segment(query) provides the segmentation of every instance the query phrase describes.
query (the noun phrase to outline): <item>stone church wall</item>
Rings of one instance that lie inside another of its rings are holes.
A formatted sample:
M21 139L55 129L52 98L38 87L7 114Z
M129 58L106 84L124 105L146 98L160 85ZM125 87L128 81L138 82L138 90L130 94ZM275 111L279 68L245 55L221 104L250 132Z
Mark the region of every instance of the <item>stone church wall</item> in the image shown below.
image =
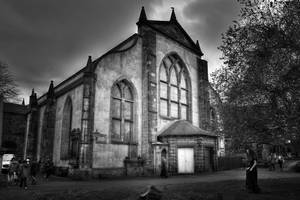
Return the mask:
M70 96L72 100L72 128L70 129L74 129L81 128L81 119L83 91L83 87L84 86L80 85L79 86L71 90L60 96L56 99L56 111L55 126L54 145L53 160L55 165L58 166L63 166L67 167L68 165L67 161L61 161L60 158L61 141L62 125L63 110L67 97ZM40 157L41 149L41 142L43 135L43 124L46 107L46 105L43 105L43 106L39 108L39 117L38 124L39 122L38 131L38 145L39 143L37 150L37 159L45 159Z
M72 103L72 121L71 130L74 129L81 129L82 107L83 91L83 86L81 85L69 91L63 95L56 99L56 120L55 124L54 153L54 163L58 166L68 166L68 162L60 160L61 144L62 123L63 117L63 111L64 107L67 97L71 97Z
M111 88L115 82L124 78L128 80L134 87L135 93L134 102L134 134L138 134L138 155L140 155L141 149L141 140L142 126L141 128L142 112L141 106L142 100L142 72L141 65L142 67L141 58L141 40L139 37L137 44L125 52L111 53L102 58L95 71L97 78L95 90L94 131L98 131L101 135L105 135L101 142L94 141L93 158L93 168L114 168L125 167L123 162L128 153L128 145L124 144L117 144L111 143L110 126L110 118Z
M191 79L191 96L192 94L191 103L191 121L193 125L198 126L199 126L198 97L198 84L197 59L196 55L192 53L188 50L175 42L159 34L157 34L156 40L157 58L157 74L159 74L159 68L162 61L164 57L170 53L177 53L181 59L182 59L186 66L189 73L189 75ZM158 125L157 132L159 133L165 126L171 122L173 121L171 120L159 117L159 111L158 113ZM159 104L159 100L156 102ZM159 82L159 79L156 81ZM159 78L159 76L156 77ZM159 105L158 106L159 109Z

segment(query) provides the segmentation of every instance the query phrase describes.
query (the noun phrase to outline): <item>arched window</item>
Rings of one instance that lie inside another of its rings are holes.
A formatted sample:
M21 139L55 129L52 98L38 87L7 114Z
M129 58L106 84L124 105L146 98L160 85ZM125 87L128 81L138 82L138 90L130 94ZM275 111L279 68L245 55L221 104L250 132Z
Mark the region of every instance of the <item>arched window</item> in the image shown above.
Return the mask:
M64 160L69 159L70 141L70 136L72 125L72 102L70 97L68 97L65 102L63 110L62 128L61 141L61 160Z
M132 90L129 85L127 81L123 80L113 85L111 95L112 100L111 103L111 137L112 141L128 143L133 141L134 140L133 135L133 108L134 100Z
M212 107L210 107L210 120L214 122L216 120L216 116L215 109Z
M171 55L166 57L162 62L160 68L159 80L160 90L159 92L160 96L160 115L163 116L172 118L177 119L183 119L188 120L189 112L189 83L188 79L187 72L181 60L176 57Z
M53 156L54 140L55 123L56 107L54 104L49 103L48 105L47 103L45 110L44 110L42 126L42 133L41 138L40 151L41 149L40 156L42 158L48 158L52 159Z

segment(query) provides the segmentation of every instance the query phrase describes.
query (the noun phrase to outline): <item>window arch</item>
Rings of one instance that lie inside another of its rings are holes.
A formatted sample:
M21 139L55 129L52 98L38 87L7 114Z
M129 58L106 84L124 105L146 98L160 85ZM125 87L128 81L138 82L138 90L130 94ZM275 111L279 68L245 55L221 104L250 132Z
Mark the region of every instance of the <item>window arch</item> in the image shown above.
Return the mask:
M114 84L112 88L111 95L111 139L113 142L132 143L135 139L133 133L133 125L134 121L133 117L134 105L134 98L133 91L129 84L125 79Z
M70 97L67 97L67 98L64 105L63 112L62 126L61 143L61 160L64 160L69 159L70 143L70 139L72 124L72 101Z
M190 108L189 101L189 96L190 94L188 74L185 67L183 62L177 56L173 55L168 55L170 56L165 57L162 62L160 66L159 75L159 85L160 91L159 89L160 101L160 115L163 116L176 119L182 119L189 120L189 112Z

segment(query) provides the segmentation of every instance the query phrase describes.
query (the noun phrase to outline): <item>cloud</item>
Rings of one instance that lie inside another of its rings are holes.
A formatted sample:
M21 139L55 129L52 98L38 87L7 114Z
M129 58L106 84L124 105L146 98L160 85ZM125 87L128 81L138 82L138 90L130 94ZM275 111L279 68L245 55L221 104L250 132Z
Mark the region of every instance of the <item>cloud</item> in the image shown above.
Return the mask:
M204 40L208 42L213 42L216 38L220 38L220 33L227 29L231 23L236 17L238 13L239 9L238 3L234 0L208 0L210 1L202 0L197 0L199 1L194 1L184 8L184 16L189 19L199 19L195 22L188 25L190 26L194 26L197 33L199 33Z
M225 32L233 20L237 18L239 11L240 7L236 0L195 0L183 8L183 17L190 20L185 24L191 36L198 39L201 47L204 53L204 58L207 59L210 67L209 70L211 72L218 68L222 63L219 59L221 56L221 52L216 48L221 45L221 34Z
M0 0L0 59L8 64L21 89L22 96L30 95L31 88L35 88L39 95L48 90L50 80L54 80L56 85L80 69L86 64L87 58L90 54L95 59L137 31L136 25L142 4L145 7L148 18L158 20L169 20L171 11L170 6L175 7L177 18L193 39L198 39L204 52L213 62L219 35L225 28L236 10L233 0L163 0L111 0L107 1L101 0L28 0L24 1L16 0Z
M178 0L165 0L152 4L153 12L151 12L149 16L153 19L160 20L169 20L171 12L170 6L175 8L176 16L179 22L191 37L194 40L199 40L200 45L204 54L203 58L207 60L209 65L209 71L210 73L222 65L222 61L220 61L221 53L217 48L221 43L221 34L226 31L229 26L233 20L237 18L240 8L238 2L235 0L184 0L186 1Z
M88 54L96 58L115 45L128 37L136 31L135 22L137 21L140 10L140 6L135 0L123 1L112 0L108 1L91 0L85 1L63 0L28 0L24 1L14 0L2 0L0 3L0 40L1 46L0 55L0 59L8 63L20 86L24 88L28 91L35 86L40 95L39 87L44 88L49 87L44 83L49 81L50 79L54 79L56 84L74 73L85 65Z

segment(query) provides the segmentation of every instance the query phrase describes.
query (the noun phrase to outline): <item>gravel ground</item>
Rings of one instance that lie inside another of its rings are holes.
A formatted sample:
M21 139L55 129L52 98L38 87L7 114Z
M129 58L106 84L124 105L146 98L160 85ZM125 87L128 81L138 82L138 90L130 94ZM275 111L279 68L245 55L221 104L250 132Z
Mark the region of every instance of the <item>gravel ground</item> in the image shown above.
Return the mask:
M262 190L262 194L249 194L244 188L245 180L244 170L239 169L237 170L223 171L212 173L205 173L195 176L181 176L171 177L167 179L161 179L157 177L142 177L126 179L124 178L109 180L77 181L71 181L70 179L53 177L48 181L40 180L38 185L31 186L26 190L13 186L4 187L0 188L0 200L24 200L28 199L33 200L67 200L96 199L100 200L105 199L109 200L112 199L138 199L139 195L146 191L148 185L153 185L162 192L162 199L167 200L198 199L196 200L207 199L216 199L218 195L223 197L223 199L244 200L260 200L264 199L281 200L293 200L300 196L300 173L282 172L277 171L271 172L264 169L259 169L259 184Z

